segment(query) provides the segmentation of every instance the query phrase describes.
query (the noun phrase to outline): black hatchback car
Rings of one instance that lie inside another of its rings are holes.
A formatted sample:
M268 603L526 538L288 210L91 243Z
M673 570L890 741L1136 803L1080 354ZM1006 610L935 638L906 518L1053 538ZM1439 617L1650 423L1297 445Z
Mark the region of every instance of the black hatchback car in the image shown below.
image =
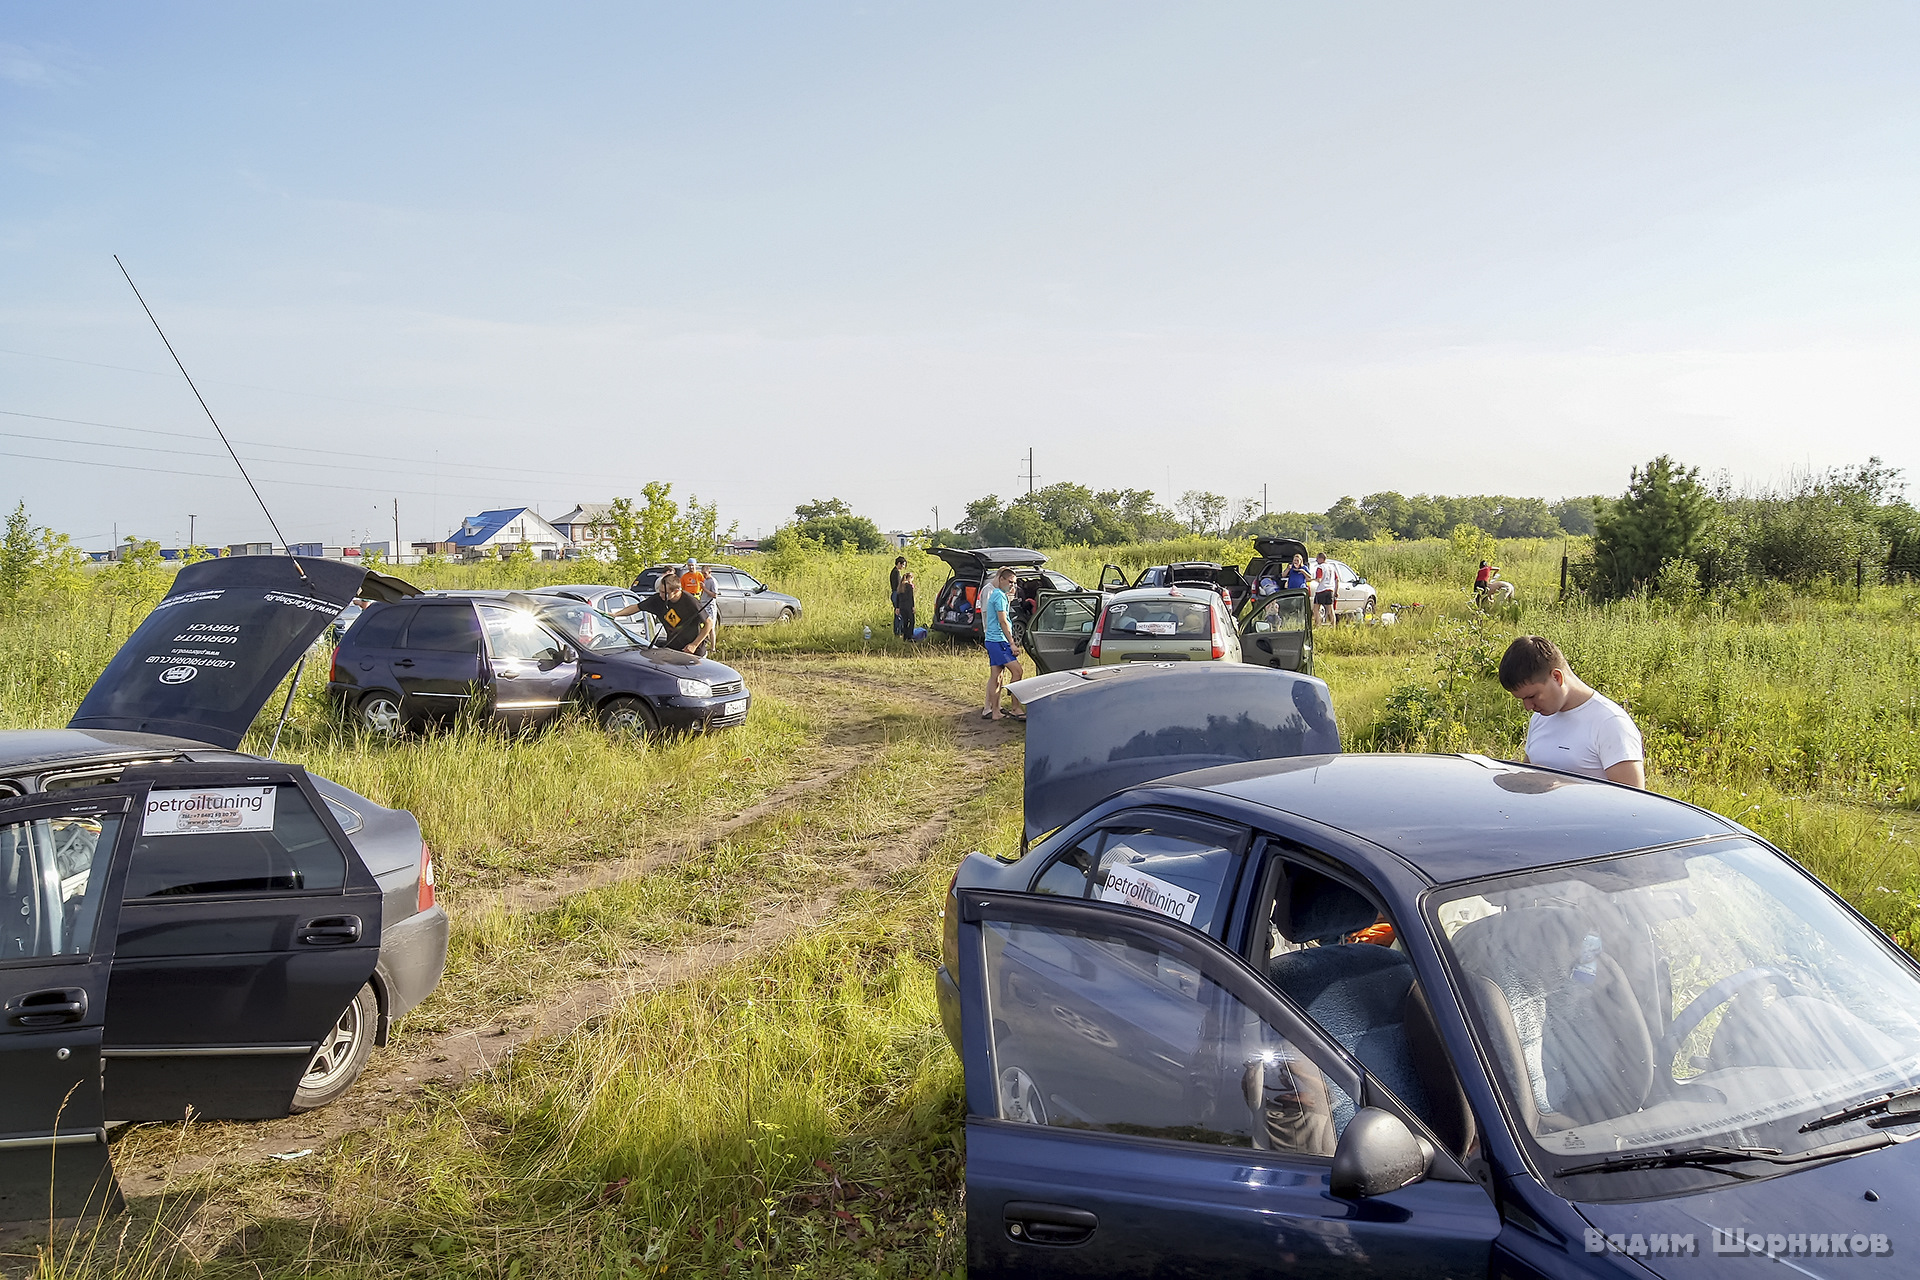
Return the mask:
M434 901L431 857L412 814L385 807L298 767L236 751L262 705L345 604L359 594L398 600L412 587L338 562L257 555L192 564L100 675L67 729L0 732L0 1055L0 1221L74 1215L119 1205L103 1129L106 1122L265 1118L325 1105L347 1091L392 1023L434 989L447 961L448 916Z
M352 626L335 653L329 686L332 695L366 731L391 735L403 727L471 714L522 729L552 721L571 703L595 713L609 728L635 731L712 729L738 724L746 718L751 698L739 673L730 667L677 650L656 646L585 602L561 596L500 592L435 592L413 600L373 606Z
M994 547L977 549L936 547L929 550L949 566L950 576L935 595L931 627L934 631L977 641L983 638L981 607L988 575L1003 568L1012 568L1017 575L1009 617L1017 644L1024 643L1025 625L1033 615L1036 599L1044 592L1078 592L1083 589L1068 576L1044 568L1047 556L1028 548ZM1102 590L1125 589L1125 573L1110 564L1103 573Z

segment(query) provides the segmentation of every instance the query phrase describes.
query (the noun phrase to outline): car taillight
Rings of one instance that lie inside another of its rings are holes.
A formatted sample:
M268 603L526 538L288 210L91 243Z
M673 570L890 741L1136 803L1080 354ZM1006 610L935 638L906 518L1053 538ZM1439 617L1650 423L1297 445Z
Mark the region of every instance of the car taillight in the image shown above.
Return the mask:
M344 683L344 678L337 657L332 661L329 678L332 683Z
M417 905L417 909L423 912L435 906L434 872L430 847L423 841L421 845Z
M1219 660L1225 656L1225 649L1221 631L1219 611L1210 606L1209 611L1210 616L1212 645L1211 654L1212 659Z
M1101 645L1107 612L1103 609L1098 616L1088 653L1089 658L1097 660L1101 655Z

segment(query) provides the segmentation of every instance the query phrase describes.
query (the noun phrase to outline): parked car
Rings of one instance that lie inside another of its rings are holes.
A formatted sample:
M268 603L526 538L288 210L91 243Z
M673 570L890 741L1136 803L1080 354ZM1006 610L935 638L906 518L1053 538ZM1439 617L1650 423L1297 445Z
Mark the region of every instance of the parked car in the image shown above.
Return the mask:
M1008 617L1014 628L1013 641L1022 645L1026 622L1032 617L1039 595L1044 592L1078 592L1083 589L1069 577L1043 567L1048 557L1032 549L999 547L971 549L936 547L929 550L949 566L950 576L935 595L930 629L953 636L978 641L984 636L979 608L987 575L1002 568L1014 568L1017 577ZM1125 589L1125 573L1111 564L1103 569L1102 589Z
M1212 562L1180 562L1172 564L1149 566L1136 576L1132 586L1136 588L1176 586L1204 586L1219 592L1228 602L1230 608L1237 609L1248 596L1248 582L1238 569Z
M1920 1184L1920 1151L1906 1141L1920 1118L1920 965L1783 852L1728 819L1642 790L1479 756L1341 755L1324 684L1222 663L1158 673L1128 667L1039 677L1013 686L1028 709L1023 853L965 858L948 893L938 993L945 1027L965 1065L968 1274L1544 1277L1745 1276L1763 1255L1794 1274L1904 1273L1888 1256Z
M348 603L325 630L322 635L327 641L337 644L338 640L351 626L365 608L365 602L357 599Z
M411 813L387 808L302 768L236 750L251 723L304 652L355 594L401 600L415 589L350 563L280 556L216 558L181 568L170 591L113 658L65 729L0 731L0 879L7 887L0 936L0 1219L63 1217L118 1206L103 1125L110 1121L265 1118L326 1105L347 1091L393 1023L435 988L445 967L449 920L434 899L431 854Z
M1112 592L1041 592L1022 644L1040 673L1128 662L1219 661L1242 662L1309 674L1312 667L1312 613L1305 590L1284 590L1247 603L1236 618L1228 609L1226 593L1209 581L1181 587L1134 589Z
M719 624L731 626L756 626L796 620L803 612L802 604L797 598L772 589L745 571L729 565L701 563L699 567L710 579ZM660 574L669 571L677 573L684 571L684 565L657 565L644 570L636 579L633 590L645 594L656 592Z
M738 672L718 662L649 643L646 631L632 631L585 602L557 595L497 591L443 592L370 608L336 649L328 691L365 731L384 734L466 713L514 728L529 728L553 721L571 703L598 715L609 728L635 731L709 729L741 723L748 713L750 697Z
M1286 571L1295 555L1303 557L1310 580L1315 559L1307 553L1305 544L1293 539L1261 537L1255 539L1255 555L1242 574L1245 582L1256 585L1263 576L1271 575L1278 581L1284 582ZM1328 558L1337 575L1335 601L1335 615L1372 616L1377 610L1377 592L1360 573L1342 562Z

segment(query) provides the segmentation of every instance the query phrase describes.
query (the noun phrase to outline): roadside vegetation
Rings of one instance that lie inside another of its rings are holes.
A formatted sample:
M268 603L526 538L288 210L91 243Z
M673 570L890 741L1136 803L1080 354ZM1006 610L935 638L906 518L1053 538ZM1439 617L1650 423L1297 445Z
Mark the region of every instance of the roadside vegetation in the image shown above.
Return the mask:
M322 651L305 671L279 754L421 817L459 923L447 985L401 1028L403 1039L462 1024L477 1010L525 1006L784 910L805 924L746 958L620 1002L571 1033L527 1045L496 1071L428 1092L385 1122L294 1163L219 1164L136 1199L131 1217L62 1237L22 1267L36 1276L926 1276L958 1273L963 1261L959 1071L940 1033L932 993L938 898L965 850L1013 846L1019 805L1019 750L958 741L983 676L976 653L891 637L886 553L840 553L799 538L741 565L807 605L797 624L723 633L720 656L746 673L757 707L744 728L709 738L613 742L584 720L521 738L465 727L386 744L357 736L330 717ZM1349 749L1518 752L1526 718L1492 677L1508 639L1528 631L1555 637L1586 678L1630 707L1647 735L1651 786L1738 819L1793 853L1911 949L1920 944L1920 586L1761 578L1713 588L1675 574L1608 606L1559 599L1561 563L1588 556L1584 537L1496 540L1475 526L1443 539L1341 542L1328 550L1366 574L1395 622L1317 630L1316 673L1329 682ZM69 564L26 579L0 621L0 728L59 726L169 577L158 562L100 570ZM1195 537L1050 552L1050 566L1088 583L1108 561L1128 571L1184 557L1245 563L1249 542ZM422 586L523 586L593 577L588 565L521 563L401 569ZM116 1139L131 1156L219 1146L222 1128L147 1127ZM1467 590L1479 558L1495 559L1519 589L1514 604L1478 610ZM929 601L947 573L934 556L907 552ZM570 887L569 874L637 858L620 874ZM885 874L855 883L851 866L886 849ZM511 893L544 882L553 893L521 903ZM278 700L248 745L263 751ZM763 816L722 829L758 804Z

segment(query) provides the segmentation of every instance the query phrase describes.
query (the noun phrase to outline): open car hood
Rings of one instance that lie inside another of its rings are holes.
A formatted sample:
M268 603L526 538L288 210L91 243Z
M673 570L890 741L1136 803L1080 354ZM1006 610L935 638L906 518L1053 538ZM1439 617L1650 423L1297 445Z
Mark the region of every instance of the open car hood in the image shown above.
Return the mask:
M1023 841L1028 845L1117 791L1136 784L1202 768L1254 760L1337 753L1341 745L1326 684L1312 677L1233 663L1133 664L1045 674L1009 686L1027 710Z
M936 547L929 549L930 553L945 561L955 574L978 574L989 568L1041 566L1048 562L1045 555L1027 548L995 547L966 549L962 548Z
M170 590L115 655L83 700L69 727L176 735L230 750L235 749L282 679L346 605L358 596L386 602L420 594L418 589L397 578L338 561L280 556L246 556L205 560L180 569Z

